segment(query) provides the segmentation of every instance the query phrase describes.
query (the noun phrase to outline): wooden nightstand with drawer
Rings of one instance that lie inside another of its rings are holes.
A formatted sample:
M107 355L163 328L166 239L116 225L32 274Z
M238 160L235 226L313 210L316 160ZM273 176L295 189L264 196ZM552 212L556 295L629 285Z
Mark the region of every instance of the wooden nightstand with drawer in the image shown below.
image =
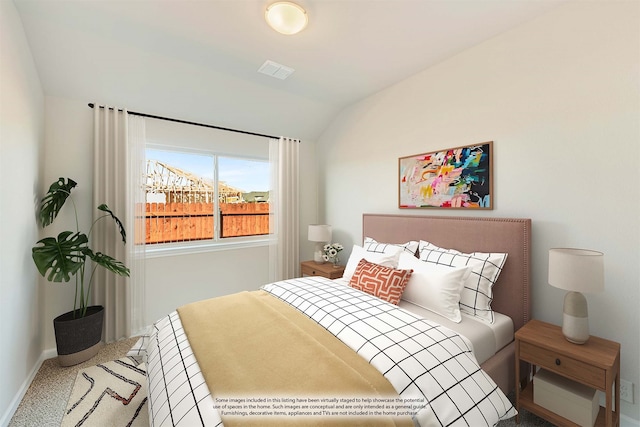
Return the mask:
M516 378L520 378L520 362L527 362L532 366L527 378L533 378L538 367L576 382L604 392L606 396L606 408L601 408L594 426L605 426L610 427L619 426L620 418L619 414L620 408L619 393L615 393L615 403L612 391L620 388L620 344L615 342L593 336L583 345L573 344L566 340L560 327L534 319L515 333L516 353ZM516 409L523 408L559 426L576 426L578 425L550 411L534 402L533 381L530 381L520 389L520 384L516 384Z
M325 277L331 279L336 279L342 277L344 272L345 266L335 266L331 263L317 263L314 261L302 261L301 264L301 275L314 276L320 276Z

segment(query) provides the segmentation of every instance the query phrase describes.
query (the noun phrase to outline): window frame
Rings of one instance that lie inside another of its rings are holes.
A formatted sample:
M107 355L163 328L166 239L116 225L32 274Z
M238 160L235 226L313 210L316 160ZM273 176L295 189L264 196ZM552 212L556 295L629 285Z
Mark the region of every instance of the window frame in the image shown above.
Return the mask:
M270 230L269 234L264 235L229 237L220 238L220 229L219 182L219 168L218 159L222 157L270 163L268 158L258 156L242 155L234 153L227 153L217 150L207 150L147 141L145 145L145 162L147 149L207 156L212 157L212 162L214 181L214 235L212 239L175 242L145 244L145 253L148 258L210 252L267 246L274 241L275 236ZM269 181L268 186L272 186Z

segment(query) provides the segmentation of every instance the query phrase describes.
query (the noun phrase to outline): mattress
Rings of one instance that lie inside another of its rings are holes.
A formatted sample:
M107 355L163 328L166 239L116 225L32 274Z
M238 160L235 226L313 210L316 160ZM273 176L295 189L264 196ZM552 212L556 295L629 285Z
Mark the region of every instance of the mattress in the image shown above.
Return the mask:
M495 316L494 324L492 324L468 314L462 312L462 321L457 323L426 309L401 299L398 306L410 312L422 317L440 324L458 333L468 340L479 363L483 363L513 341L514 337L514 328L512 319L504 314L494 312ZM348 281L341 278L333 280L337 283L348 285Z
M462 312L462 321L458 323L453 322L441 316L423 308L401 300L399 306L415 314L438 323L459 333L469 341L477 360L481 364L497 353L501 349L513 341L514 333L512 319L503 314L494 312L494 323L490 324L471 315Z

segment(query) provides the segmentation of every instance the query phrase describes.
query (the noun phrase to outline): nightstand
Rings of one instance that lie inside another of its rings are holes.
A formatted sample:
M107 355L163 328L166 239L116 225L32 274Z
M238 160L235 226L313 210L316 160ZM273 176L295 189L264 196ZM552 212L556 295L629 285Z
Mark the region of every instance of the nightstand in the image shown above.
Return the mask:
M314 261L302 261L301 264L301 274L309 276L320 276L325 277L329 279L336 279L342 277L344 272L345 266L335 266L331 263L317 263Z
M615 403L612 391L620 389L620 344L615 342L592 336L585 344L579 345L568 342L562 333L561 327L537 320L532 320L515 333L515 345L516 409L523 408L559 426L578 426L572 422L534 403L533 395L533 381L528 381L536 372L538 367L554 373L579 383L604 392L606 396L606 409L601 406L594 426L605 426L610 427L619 426L620 418L620 404L619 393L615 392ZM531 366L531 370L527 376L527 382L520 390L520 362L528 362ZM519 416L515 419L519 424Z

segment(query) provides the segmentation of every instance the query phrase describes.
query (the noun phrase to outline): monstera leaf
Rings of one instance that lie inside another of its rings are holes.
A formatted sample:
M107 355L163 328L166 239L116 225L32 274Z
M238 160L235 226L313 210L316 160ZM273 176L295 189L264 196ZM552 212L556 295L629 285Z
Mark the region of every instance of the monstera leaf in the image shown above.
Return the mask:
M122 223L114 214L108 207L106 204L102 204L97 207L97 209L108 213L114 220L119 228L119 231L121 235L123 241L126 245L126 233L124 227Z
M100 252L94 253L90 248L85 248L83 251L84 254L90 258L97 264L119 275L128 277L131 271L122 263L109 256L104 254Z
M48 280L54 282L66 282L84 265L85 259L85 251L88 240L87 236L82 233L74 233L70 231L63 231L56 238L50 237L42 239L36 243L41 245L32 248L32 257L40 274Z
M67 178L67 182L61 177L56 182L52 183L47 193L42 199L39 218L42 226L45 227L54 221L70 194L72 189L78 184L71 179Z
M105 204L98 205L97 209L105 214L93 219L87 234L80 233L77 208L73 198L72 191L78 184L70 178L60 178L51 184L47 193L41 200L38 219L43 227L50 225L56 219L67 200L71 200L72 208L75 217L76 231L63 231L56 237L49 237L39 240L32 249L32 257L40 274L51 282L67 282L75 276L76 288L74 297L73 314L79 308L80 317L85 316L91 296L91 291L95 268L100 266L120 276L130 276L130 271L123 263L109 256L99 252L94 252L88 247L91 233L97 223L103 220L114 220L121 236L123 243L127 243L124 225ZM94 266L84 264L90 260L94 262Z

